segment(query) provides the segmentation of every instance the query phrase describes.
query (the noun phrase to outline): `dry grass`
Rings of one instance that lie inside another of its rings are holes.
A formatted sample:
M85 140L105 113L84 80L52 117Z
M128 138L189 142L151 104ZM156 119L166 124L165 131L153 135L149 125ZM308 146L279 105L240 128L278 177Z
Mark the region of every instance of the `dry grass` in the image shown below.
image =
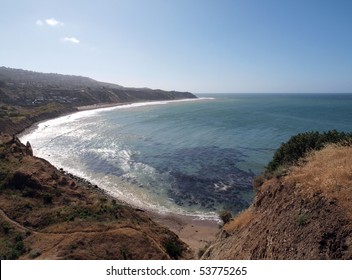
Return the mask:
M329 145L322 150L314 152L305 158L304 163L294 167L290 170L290 174L284 179L286 184L294 184L301 187L300 190L305 196L311 196L316 193L320 193L328 199L331 200L336 200L341 206L345 208L347 214L352 220L352 146L347 146Z
M239 230L249 223L253 218L254 216L253 210L251 207L239 213L233 220L228 223L224 225L224 230L228 231L229 232L233 232Z

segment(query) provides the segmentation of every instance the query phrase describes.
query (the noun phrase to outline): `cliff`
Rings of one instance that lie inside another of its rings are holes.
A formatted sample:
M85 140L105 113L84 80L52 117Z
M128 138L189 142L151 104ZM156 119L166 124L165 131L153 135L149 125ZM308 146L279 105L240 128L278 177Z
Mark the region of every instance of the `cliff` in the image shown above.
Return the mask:
M216 241L212 243L203 255L202 259L352 259L352 146L329 145L321 150L313 152L292 166L273 177L265 180L258 185L256 196L254 201L250 208L238 215L229 222L225 224L219 233Z
M180 241L176 234L152 221L143 211L119 203L99 190L97 186L93 186L88 182L57 169L44 160L33 156L30 144L23 145L17 138L0 133L0 259L148 259L179 259L189 258L193 256L187 245Z
M18 133L35 122L43 120L52 117L56 117L63 113L74 112L78 106L83 106L97 104L125 103L145 101L170 100L192 98L197 98L193 94L186 92L156 90L145 88L129 88L118 85L96 81L86 77L48 73L41 73L12 68L0 67L0 131L11 134Z

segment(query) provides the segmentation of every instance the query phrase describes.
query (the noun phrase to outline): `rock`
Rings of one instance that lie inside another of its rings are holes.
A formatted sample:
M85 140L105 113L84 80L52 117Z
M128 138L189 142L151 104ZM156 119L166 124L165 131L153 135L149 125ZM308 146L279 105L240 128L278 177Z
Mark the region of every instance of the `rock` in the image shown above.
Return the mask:
M26 155L33 156L33 151L31 145L29 141L27 141L26 146L26 151L25 149Z

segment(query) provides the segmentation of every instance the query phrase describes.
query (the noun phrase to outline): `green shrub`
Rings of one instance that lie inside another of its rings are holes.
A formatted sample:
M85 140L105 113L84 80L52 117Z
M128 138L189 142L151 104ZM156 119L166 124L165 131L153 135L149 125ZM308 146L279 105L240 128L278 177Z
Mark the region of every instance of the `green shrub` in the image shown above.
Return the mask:
M8 223L7 222L3 222L1 226L4 233L7 234L9 233L10 227Z
M167 252L170 257L174 259L178 259L182 252L182 250L178 242L174 240L167 240L164 245Z
M270 161L266 168L266 173L272 173L276 170L280 168L284 168L291 165L296 164L300 158L304 157L307 153L313 150L318 150L322 149L325 145L334 143L337 144L351 144L352 140L352 133L339 132L335 130L333 130L322 133L315 131L307 132L298 134L290 138L286 143L282 143L278 150L277 149L274 155L272 161Z
M297 218L297 223L299 226L303 226L307 224L309 219L308 215L306 214L300 214Z
M19 233L17 233L14 238L9 241L10 242L6 244L7 249L3 257L5 259L14 260L19 258L26 250L26 249L23 242L22 237Z

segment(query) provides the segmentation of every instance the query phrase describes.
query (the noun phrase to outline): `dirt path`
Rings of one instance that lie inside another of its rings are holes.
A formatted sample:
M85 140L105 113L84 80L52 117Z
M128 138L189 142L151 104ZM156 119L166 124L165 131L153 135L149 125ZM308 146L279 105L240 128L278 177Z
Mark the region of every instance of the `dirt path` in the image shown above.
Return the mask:
M117 233L121 231L122 230L132 230L137 232L141 231L133 227L129 226L120 227L106 230L91 230L83 231L61 232L49 232L37 231L26 227L20 224L14 220L12 219L0 208L0 216L7 222L11 224L11 225L24 232L31 232L32 234L45 235L57 235L66 236L74 235L79 234L95 234L104 232L105 233ZM166 255L168 255L165 249L161 247L157 241L145 232L147 238L163 253ZM54 247L56 247L63 239L58 242L59 243L54 245Z
M32 230L25 227L13 220L0 208L0 215L4 220L8 222L13 226L20 230L25 232L27 231L34 232L34 233L36 232Z

